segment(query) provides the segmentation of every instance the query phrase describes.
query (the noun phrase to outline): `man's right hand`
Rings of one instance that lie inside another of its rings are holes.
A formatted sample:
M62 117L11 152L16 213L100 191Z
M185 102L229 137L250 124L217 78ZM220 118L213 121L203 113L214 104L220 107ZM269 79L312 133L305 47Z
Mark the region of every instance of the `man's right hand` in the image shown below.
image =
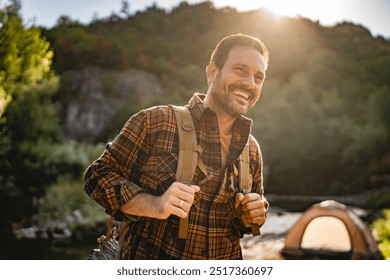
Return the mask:
M124 213L136 216L140 216L161 219L167 219L170 215L174 215L183 218L187 217L194 200L194 195L200 190L199 186L193 185L189 186L175 181L165 192L163 195L157 197L146 193L140 193L136 195L128 202L121 207L120 211Z
M194 200L195 193L199 192L200 188L199 186L193 185L189 186L178 182L174 182L163 195L157 198L158 202L158 207L157 207L159 215L158 219L166 219L171 215L175 215L181 218L185 218L187 217Z

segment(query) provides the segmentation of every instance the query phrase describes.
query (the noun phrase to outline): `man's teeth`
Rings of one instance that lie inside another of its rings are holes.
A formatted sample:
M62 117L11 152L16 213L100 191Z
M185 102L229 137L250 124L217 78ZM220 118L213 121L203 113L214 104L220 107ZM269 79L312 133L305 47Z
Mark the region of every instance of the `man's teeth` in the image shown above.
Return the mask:
M245 92L239 90L235 90L234 93L236 95L238 95L246 99L247 100L249 99L249 95Z

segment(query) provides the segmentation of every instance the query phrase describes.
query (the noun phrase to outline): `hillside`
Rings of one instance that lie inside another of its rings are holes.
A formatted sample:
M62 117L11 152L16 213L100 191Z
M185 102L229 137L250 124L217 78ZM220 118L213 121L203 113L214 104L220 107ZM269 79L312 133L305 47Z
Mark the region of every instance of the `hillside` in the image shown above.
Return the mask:
M82 25L63 16L54 28L43 31L55 53L53 67L62 78L57 99L63 106L81 99L85 94L93 96L94 92L82 93L82 84L73 88L69 73L81 73L92 67L120 75L131 69L148 73L157 79L161 87L151 94L149 87L141 87L137 90L142 97L147 93L149 97L141 102L128 101L131 106L112 106L112 122L106 121L107 125L93 141L106 141L114 136L131 114L144 107L152 104L185 103L194 91L205 91L206 86L204 70L214 46L224 36L239 32L256 36L263 40L270 52L270 64L261 99L250 115L255 121L253 133L259 140L265 160L265 182L268 192L286 194L341 194L389 187L390 161L390 41L381 37L373 37L365 27L346 22L328 28L304 18L277 17L264 10L241 12L229 8L217 9L209 2L192 5L184 2L169 12L154 6L125 18L114 15L109 18L97 19L89 25ZM110 86L110 81L100 79L100 85ZM68 117L66 109L62 119L65 124ZM120 94L120 90L111 92L116 96ZM379 178L374 184L372 178Z

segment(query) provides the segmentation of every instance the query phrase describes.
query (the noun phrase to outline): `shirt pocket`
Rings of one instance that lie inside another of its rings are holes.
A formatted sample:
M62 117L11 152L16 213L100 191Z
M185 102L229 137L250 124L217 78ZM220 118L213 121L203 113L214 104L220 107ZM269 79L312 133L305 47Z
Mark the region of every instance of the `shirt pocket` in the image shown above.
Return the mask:
M157 177L164 189L164 191L174 182L175 182L177 163L178 158L176 154L168 152L162 152L157 155L157 163L156 167L157 167L156 171Z

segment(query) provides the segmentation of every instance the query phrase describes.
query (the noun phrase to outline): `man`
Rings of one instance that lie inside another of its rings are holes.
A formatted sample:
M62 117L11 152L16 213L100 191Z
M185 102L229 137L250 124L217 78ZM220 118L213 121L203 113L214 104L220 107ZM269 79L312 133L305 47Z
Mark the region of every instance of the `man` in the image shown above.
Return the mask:
M106 209L107 213L119 219L129 219L129 234L122 252L122 258L127 259L242 259L240 239L244 234L250 233L252 225L261 226L264 222L268 203L262 199L263 186L262 167L262 158L258 143L250 133L252 121L243 116L259 99L264 81L268 60L268 51L259 39L241 34L225 37L217 46L206 69L208 88L207 95L195 93L187 106L191 112L201 153L200 157L206 169L197 167L191 186L175 182L178 153L178 136L174 114L168 106L158 106L141 111L130 118L114 141L108 144L102 156L89 167L85 174L85 192ZM237 172L238 159L247 143L249 144L251 192L244 195L238 185ZM180 218L188 218L188 231L187 238L178 238Z

